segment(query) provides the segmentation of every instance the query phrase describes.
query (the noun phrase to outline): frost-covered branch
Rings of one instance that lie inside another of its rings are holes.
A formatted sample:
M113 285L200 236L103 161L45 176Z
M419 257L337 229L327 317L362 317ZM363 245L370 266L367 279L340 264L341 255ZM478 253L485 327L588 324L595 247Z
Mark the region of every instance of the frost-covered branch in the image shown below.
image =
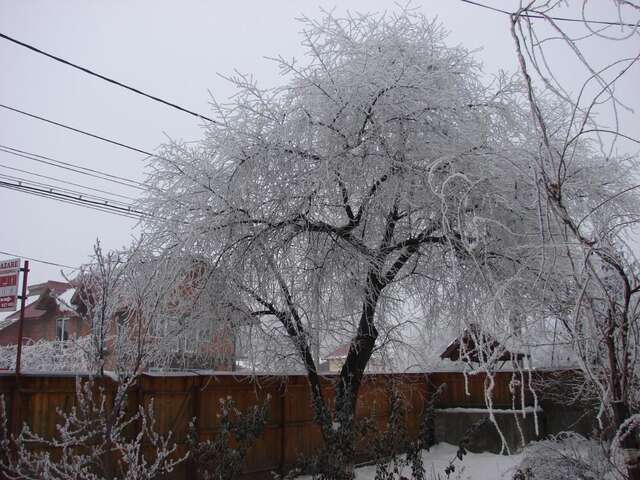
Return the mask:
M34 432L26 423L17 436L9 435L7 428L7 415L4 398L0 397L0 469L8 479L95 480L119 479L124 480L148 480L160 478L169 473L186 458L175 455L176 445L171 440L171 434L164 436L155 431L153 403L131 414L127 410L127 389L132 385L128 383L118 384L113 398L92 379L84 381L78 379L76 390L76 404L68 412L58 408L57 413L60 418L55 434L51 437ZM130 432L133 426L140 427L137 435Z

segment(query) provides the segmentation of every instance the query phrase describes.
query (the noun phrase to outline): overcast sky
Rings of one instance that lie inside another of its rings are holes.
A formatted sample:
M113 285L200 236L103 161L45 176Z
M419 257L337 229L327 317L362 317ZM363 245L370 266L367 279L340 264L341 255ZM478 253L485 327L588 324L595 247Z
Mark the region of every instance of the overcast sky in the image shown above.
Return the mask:
M217 73L230 74L234 69L253 74L262 86L278 85L278 70L268 56L302 57L299 16L320 17L320 8L331 9L338 2L298 1L246 1L224 2L202 1L52 1L0 0L0 32L208 116L210 95L224 102L234 91ZM152 152L168 138L194 140L201 138L201 121L50 60L0 38L0 102ZM136 221L0 188L0 250L74 266L86 262L97 237L108 250L128 244L136 233ZM0 144L142 181L144 177L144 156L0 109ZM489 76L500 69L517 70L508 17L455 0L425 0L412 3L428 16L437 16L451 33L448 41L474 50ZM35 178L5 167L17 168L135 197L136 190L120 187L0 152L0 174ZM394 8L390 1L341 1L336 11L381 11ZM614 55L638 54L630 44L615 45L595 42L590 52L604 61ZM620 92L638 112L640 108L638 67L630 73ZM29 284L61 278L60 268L32 262ZM561 79L578 88L580 78L572 78L577 70L562 60L566 52L558 51L554 60ZM599 0L587 11L590 18L612 19L609 2ZM623 130L630 135L640 136L638 116L625 114ZM519 2L482 0L486 3L512 11ZM577 18L580 10L574 9L562 13Z

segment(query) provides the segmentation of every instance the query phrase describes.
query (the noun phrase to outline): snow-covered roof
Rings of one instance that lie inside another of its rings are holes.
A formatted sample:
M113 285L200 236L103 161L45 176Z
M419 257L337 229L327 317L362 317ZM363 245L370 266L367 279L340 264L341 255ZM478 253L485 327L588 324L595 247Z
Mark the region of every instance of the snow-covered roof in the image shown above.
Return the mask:
M11 317L13 314L4 319L0 320L0 330L1 330L7 327L15 322L16 320L11 318Z
M75 312L76 308L72 305L71 300L77 290L69 283L50 280L42 283L29 286L27 298L32 301L26 305L24 319L31 319L40 318L49 311L46 302L42 302L43 298L47 297L55 300L58 311L63 312ZM0 320L0 331L19 321L20 313L19 309Z
M342 345L336 349L326 356L323 358L326 360L344 359L347 357L351 343L347 343Z
M46 313L46 309L39 308L39 298L26 305L24 315L26 319L37 318L41 317L42 315ZM20 315L20 310L18 309L0 322L0 330L10 325L19 319Z
M463 360L479 363L482 358L487 358L498 352L497 361L508 361L514 359L523 359L525 355L519 352L513 352L508 350L490 334L483 330L479 325L474 323L465 328L462 335L453 340L441 354L440 358L454 361Z
M55 292L51 292L51 297L55 299L59 310L62 312L76 312L76 307L72 304L72 300L76 293L76 289L70 286L60 293Z
M40 295L45 292L48 291L54 294L58 295L68 290L72 286L67 282L63 282L51 280L38 284L30 285L28 291L29 296L34 295Z

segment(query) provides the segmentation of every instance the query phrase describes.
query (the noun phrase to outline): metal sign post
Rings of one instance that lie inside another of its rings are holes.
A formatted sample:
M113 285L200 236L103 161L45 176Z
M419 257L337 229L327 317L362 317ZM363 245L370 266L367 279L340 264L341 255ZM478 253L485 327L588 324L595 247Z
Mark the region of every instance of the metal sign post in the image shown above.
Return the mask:
M23 337L23 329L25 308L27 300L27 292L29 265L29 261L25 260L23 268L19 268L20 263L20 259L17 259L17 268L15 272L16 277L15 282L11 281L6 281L8 285L15 288L15 294L3 297L15 297L12 310L15 310L15 304L18 297L21 301L18 329L17 347L15 373L15 381L12 398L11 419L10 431L13 435L17 435L20 397L19 387L21 360ZM17 297L17 277L20 271L23 271L22 291L22 295ZM0 270L0 279L1 277L3 270ZM0 265L5 265L3 261ZM7 309L12 308L9 305ZM10 293L12 292L2 292L4 293Z
M21 303L18 330L18 338L16 358L16 366L15 368L16 378L19 378L21 367L21 360L23 337L23 333L24 315L27 298L27 283L29 268L29 261L25 260L23 269L19 269L23 272L22 293L20 297Z

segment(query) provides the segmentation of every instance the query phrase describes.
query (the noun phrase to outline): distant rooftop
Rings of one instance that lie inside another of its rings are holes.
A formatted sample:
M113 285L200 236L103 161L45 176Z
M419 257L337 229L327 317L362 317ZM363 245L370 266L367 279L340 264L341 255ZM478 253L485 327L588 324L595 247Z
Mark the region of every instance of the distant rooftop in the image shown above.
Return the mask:
M467 362L481 363L481 361L487 361L490 357L497 361L519 360L525 357L524 353L513 352L509 351L492 336L482 330L480 326L476 324L472 324L464 330L462 335L451 342L440 356L443 359L448 359L453 361L457 361L461 360Z
M39 318L48 312L47 307L42 301L44 296L52 298L56 301L57 308L61 311L72 311L70 304L70 300L75 290L73 286L67 282L49 280L49 281L28 286L28 297L38 296L25 306L25 319L32 319ZM0 330L4 329L20 319L20 309L18 309L0 321Z

